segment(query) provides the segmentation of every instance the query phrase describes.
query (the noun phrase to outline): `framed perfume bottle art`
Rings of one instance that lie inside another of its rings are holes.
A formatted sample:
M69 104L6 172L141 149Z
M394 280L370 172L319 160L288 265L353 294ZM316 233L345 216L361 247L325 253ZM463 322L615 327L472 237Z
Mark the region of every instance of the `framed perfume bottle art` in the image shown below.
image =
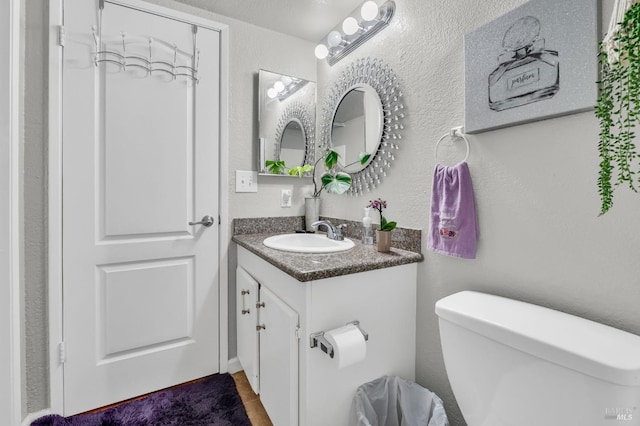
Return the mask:
M597 0L556 1L552 0L531 0L518 8L486 24L465 36L465 132L476 133L490 130L592 109L597 99L598 64L597 59L598 15Z
M502 44L504 50L498 57L499 66L489 75L489 106L491 110L498 111L517 107L553 97L559 90L559 63L557 51L545 49L545 39L540 37L541 22L535 17L527 16L517 20L505 33Z

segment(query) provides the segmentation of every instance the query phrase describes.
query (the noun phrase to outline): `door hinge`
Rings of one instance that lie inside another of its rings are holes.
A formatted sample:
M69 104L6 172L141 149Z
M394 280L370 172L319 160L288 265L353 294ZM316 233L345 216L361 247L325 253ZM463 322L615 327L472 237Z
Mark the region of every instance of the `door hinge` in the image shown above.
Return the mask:
M58 28L57 40L57 44L62 47L64 47L65 43L66 36L65 33L65 29L63 25L59 25Z
M300 340L301 339L300 328L299 326L296 326L295 331L295 336L297 340Z
M58 352L59 360L60 364L64 364L66 361L66 347L65 342L60 342L58 348Z

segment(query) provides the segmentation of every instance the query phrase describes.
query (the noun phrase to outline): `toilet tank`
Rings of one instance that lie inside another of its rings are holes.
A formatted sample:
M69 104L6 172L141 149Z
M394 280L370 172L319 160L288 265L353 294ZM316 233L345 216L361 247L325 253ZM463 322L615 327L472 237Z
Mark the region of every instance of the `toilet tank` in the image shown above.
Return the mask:
M602 324L550 309L502 297L471 291L464 291L438 300L435 308L439 321L442 348L447 374L459 406L469 426L640 426L640 337Z

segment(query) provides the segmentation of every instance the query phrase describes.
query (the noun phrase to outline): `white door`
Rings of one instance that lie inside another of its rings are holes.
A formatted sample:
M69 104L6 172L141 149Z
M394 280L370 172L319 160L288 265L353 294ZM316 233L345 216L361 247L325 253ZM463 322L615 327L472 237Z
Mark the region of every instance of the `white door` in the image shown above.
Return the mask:
M276 295L262 285L259 294L261 308L258 312L258 319L260 330L259 346L260 350L260 399L274 425L281 426L298 426L298 366L299 358L297 329L299 324L298 313L286 304Z
M219 32L105 1L101 13L98 0L66 0L64 6L65 42L63 52L63 330L66 359L64 366L64 415L81 412L214 373L219 371L218 265L219 65ZM215 218L213 226L189 225L189 221L198 221L207 214ZM188 67L198 67L198 84L193 80ZM99 49L108 52L96 55L96 40L101 41ZM162 70L147 73L141 66ZM189 75L172 77L169 72ZM117 61L128 63L124 69Z
M258 334L256 327L258 323L257 318L257 313L258 309L256 305L258 299L259 285L251 275L238 265L236 275L236 307L237 329L237 357L243 369L254 392L259 394L259 349Z

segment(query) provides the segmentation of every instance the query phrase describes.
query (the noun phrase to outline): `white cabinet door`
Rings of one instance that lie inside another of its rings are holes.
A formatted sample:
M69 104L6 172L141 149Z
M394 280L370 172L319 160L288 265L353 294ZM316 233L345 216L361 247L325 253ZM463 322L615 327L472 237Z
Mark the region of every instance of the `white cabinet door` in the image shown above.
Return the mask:
M273 424L279 426L298 426L298 339L296 335L298 326L298 314L263 285L260 289L260 303L265 305L259 310L259 325L265 327L260 330L260 398Z
M259 389L258 334L256 330L257 320L257 312L256 303L258 299L258 295L259 285L242 267L238 266L236 274L236 306L237 328L237 355L240 363L245 373L254 392L259 394Z

